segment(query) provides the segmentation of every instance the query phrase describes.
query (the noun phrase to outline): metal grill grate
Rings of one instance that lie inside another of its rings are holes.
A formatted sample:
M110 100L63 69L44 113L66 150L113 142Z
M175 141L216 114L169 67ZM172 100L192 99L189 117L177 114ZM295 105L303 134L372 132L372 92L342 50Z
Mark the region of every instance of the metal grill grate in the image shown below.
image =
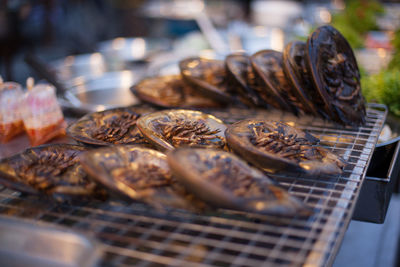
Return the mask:
M298 265L319 266L331 264L350 221L357 197L376 142L386 117L386 111L382 106L370 105L367 114L367 123L360 128L338 126L318 119L307 117L299 118L279 112L259 115L270 118L294 122L300 127L319 137L324 146L345 158L349 163L341 176L323 175L316 177L303 177L299 175L274 175L275 179L295 196L301 199L314 210L314 214L309 218L265 216L222 210L215 213L198 215L178 210L155 210L143 204L134 203L129 205L111 202L92 202L76 204L49 203L33 196L26 195L3 188L0 192L0 214L48 222L69 227L92 235L102 242L105 251L99 265L104 266L116 265L121 266L131 265L136 266L225 266ZM227 113L215 112L217 116L233 121L247 114L231 112Z

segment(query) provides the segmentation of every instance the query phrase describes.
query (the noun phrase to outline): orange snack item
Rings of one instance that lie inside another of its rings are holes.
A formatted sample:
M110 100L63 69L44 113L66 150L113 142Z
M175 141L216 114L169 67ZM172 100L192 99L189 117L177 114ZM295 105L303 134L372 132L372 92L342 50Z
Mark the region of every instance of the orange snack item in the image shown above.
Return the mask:
M32 146L36 146L44 143L58 136L65 135L66 124L60 107L57 101L54 87L46 84L40 84L35 86L24 95L24 100L22 110L22 116L25 128Z
M23 132L24 129L20 110L21 102L23 94L21 86L17 83L13 82L6 82L4 83L0 82L0 143L4 143L9 141L15 136Z

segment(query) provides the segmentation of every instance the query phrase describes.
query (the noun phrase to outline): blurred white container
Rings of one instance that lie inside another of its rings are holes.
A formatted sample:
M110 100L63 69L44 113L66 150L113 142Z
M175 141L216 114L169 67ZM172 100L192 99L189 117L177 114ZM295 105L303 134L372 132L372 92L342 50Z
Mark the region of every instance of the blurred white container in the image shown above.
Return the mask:
M6 82L4 83L0 82L0 142L6 142L16 135L23 131L23 126L21 114L20 110L23 93L21 85L17 83L13 82Z
M23 98L22 110L22 116L25 128L32 146L36 146L44 143L57 136L65 134L66 122L65 124L63 114L57 100L55 93L55 89L53 86L46 84L39 84L26 92Z
M273 0L269 1L265 1L260 0L254 1L251 5L251 9L253 16L253 23L257 25L261 25L273 27L285 28L289 23L293 19L302 15L303 10L303 6L301 4L294 1L275 1Z

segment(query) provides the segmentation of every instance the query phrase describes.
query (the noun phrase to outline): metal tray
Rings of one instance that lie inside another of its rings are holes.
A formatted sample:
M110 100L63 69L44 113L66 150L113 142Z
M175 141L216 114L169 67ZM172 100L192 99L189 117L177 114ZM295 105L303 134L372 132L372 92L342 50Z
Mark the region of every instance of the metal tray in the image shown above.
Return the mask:
M259 116L271 119L292 122L301 128L319 137L326 148L344 157L348 164L341 175L321 175L314 177L306 177L299 174L277 174L273 177L294 196L300 199L313 210L313 214L309 217L268 216L225 210L220 210L211 214L197 214L175 209L157 210L140 203L122 203L93 201L78 203L59 203L46 201L36 196L23 194L4 188L0 190L0 214L21 218L28 218L64 226L93 235L102 243L103 253L98 266L256 266L331 266L350 222L373 152L386 117L387 111L384 106L368 104L366 125L358 127L344 126L307 116L298 117L284 112L271 110L260 112ZM244 116L253 117L257 115L251 110L220 110L212 113L226 122L232 122Z
M363 221L378 223L383 223L385 219L392 193L396 184L397 184L400 170L400 162L399 158L400 148L400 136L388 142L382 143L376 146L369 166L367 171L366 178L362 186L353 216L353 219Z
M112 108L130 106L139 103L139 100L131 93L129 88L138 81L140 75L137 74L131 71L120 71L118 72L107 72L100 76L93 79L88 78L84 79L80 79L78 78L72 81L64 93L63 97L59 98L59 102L63 108L70 109L84 115L89 112L101 111Z
M95 266L101 253L99 245L93 240L68 230L67 228L59 227L46 223L37 224L27 220L15 219L3 216L0 216L0 266L18 266L43 267L52 266L67 267L80 266L84 267Z

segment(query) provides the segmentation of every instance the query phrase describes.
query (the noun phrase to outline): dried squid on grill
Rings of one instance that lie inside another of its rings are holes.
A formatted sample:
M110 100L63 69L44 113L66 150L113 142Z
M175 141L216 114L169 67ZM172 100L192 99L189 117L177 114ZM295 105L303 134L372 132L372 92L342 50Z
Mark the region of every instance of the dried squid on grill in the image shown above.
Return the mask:
M92 150L81 155L81 160L85 170L95 179L111 191L125 199L129 199L144 202L158 208L167 207L172 207L195 211L205 209L206 205L187 192L172 176L171 172L166 160L166 156L161 152L147 148L135 146L113 146Z
M168 153L167 158L171 169L175 177L191 192L196 196L214 207L239 210L247 212L254 212L263 214L286 215L307 215L310 211L303 203L278 186L268 177L261 172L251 167L245 162L232 154L221 150L217 150L192 148L179 148Z
M152 113L141 117L138 121L138 127L146 139L157 148L163 151L167 150L171 150L177 147L184 146L211 148L224 148L226 144L224 133L226 127L220 120L213 116L199 111L187 110L179 110L168 110Z
M183 108L201 108L218 107L222 104L210 98L204 96L195 91L192 86L185 83L180 75L167 75L163 76L153 77L144 79L138 83L131 87L131 91L140 99L144 101L158 106L170 108L178 107Z
M292 112L296 114L302 109L302 105L295 97L292 86L287 82L287 78L283 70L282 53L272 50L262 50L251 56L251 63L254 70L257 83L259 84L257 93L261 96L264 101L273 107Z
M227 56L225 60L225 64L227 72L227 78L230 86L234 88L241 97L240 100L248 106L259 106L268 107L268 105L257 93L257 91L261 91L260 85L257 82L256 76L254 71L251 65L250 57L248 55L241 53L233 54Z
M104 198L106 195L104 190L99 187L97 183L90 179L80 163L79 159L79 155L87 149L81 146L66 144L52 144L27 149L22 153L0 161L0 183L19 191L30 193L49 195L59 200L64 200L73 197L93 197Z
M289 82L295 90L296 95L298 100L303 104L304 111L313 115L321 114L323 117L328 118L328 116L323 109L323 101L318 93L311 80L312 78L310 74L308 73L305 60L306 54L306 43L299 41L293 41L288 44L285 48L283 55L283 59L284 69Z
M254 120L248 119L233 124L229 126L225 133L229 147L249 162L267 171L272 172L284 171L285 172L302 172L310 175L327 174L340 174L345 164L341 158L326 149L316 145L320 141L311 135L299 129L292 127L287 124L280 122L261 120Z
M236 92L229 83L227 77L227 73L224 61L207 59L198 57L190 57L179 62L179 66L183 80L189 85L191 86L200 93L205 96L215 100L227 104L235 103L237 106L242 104L235 94Z
M104 146L114 144L148 144L136 126L137 119L144 113L148 112L153 109L134 107L130 107L128 108L117 108L93 113L86 115L71 125L67 129L67 134L74 139L82 143L97 146Z
M306 60L308 71L311 75L314 86L322 99L324 104L324 110L330 115L332 120L349 125L353 125L364 124L366 115L365 106L365 101L362 95L360 81L360 74L356 60L352 50L345 38L332 26L322 26L314 31L309 37L306 45L307 55Z

